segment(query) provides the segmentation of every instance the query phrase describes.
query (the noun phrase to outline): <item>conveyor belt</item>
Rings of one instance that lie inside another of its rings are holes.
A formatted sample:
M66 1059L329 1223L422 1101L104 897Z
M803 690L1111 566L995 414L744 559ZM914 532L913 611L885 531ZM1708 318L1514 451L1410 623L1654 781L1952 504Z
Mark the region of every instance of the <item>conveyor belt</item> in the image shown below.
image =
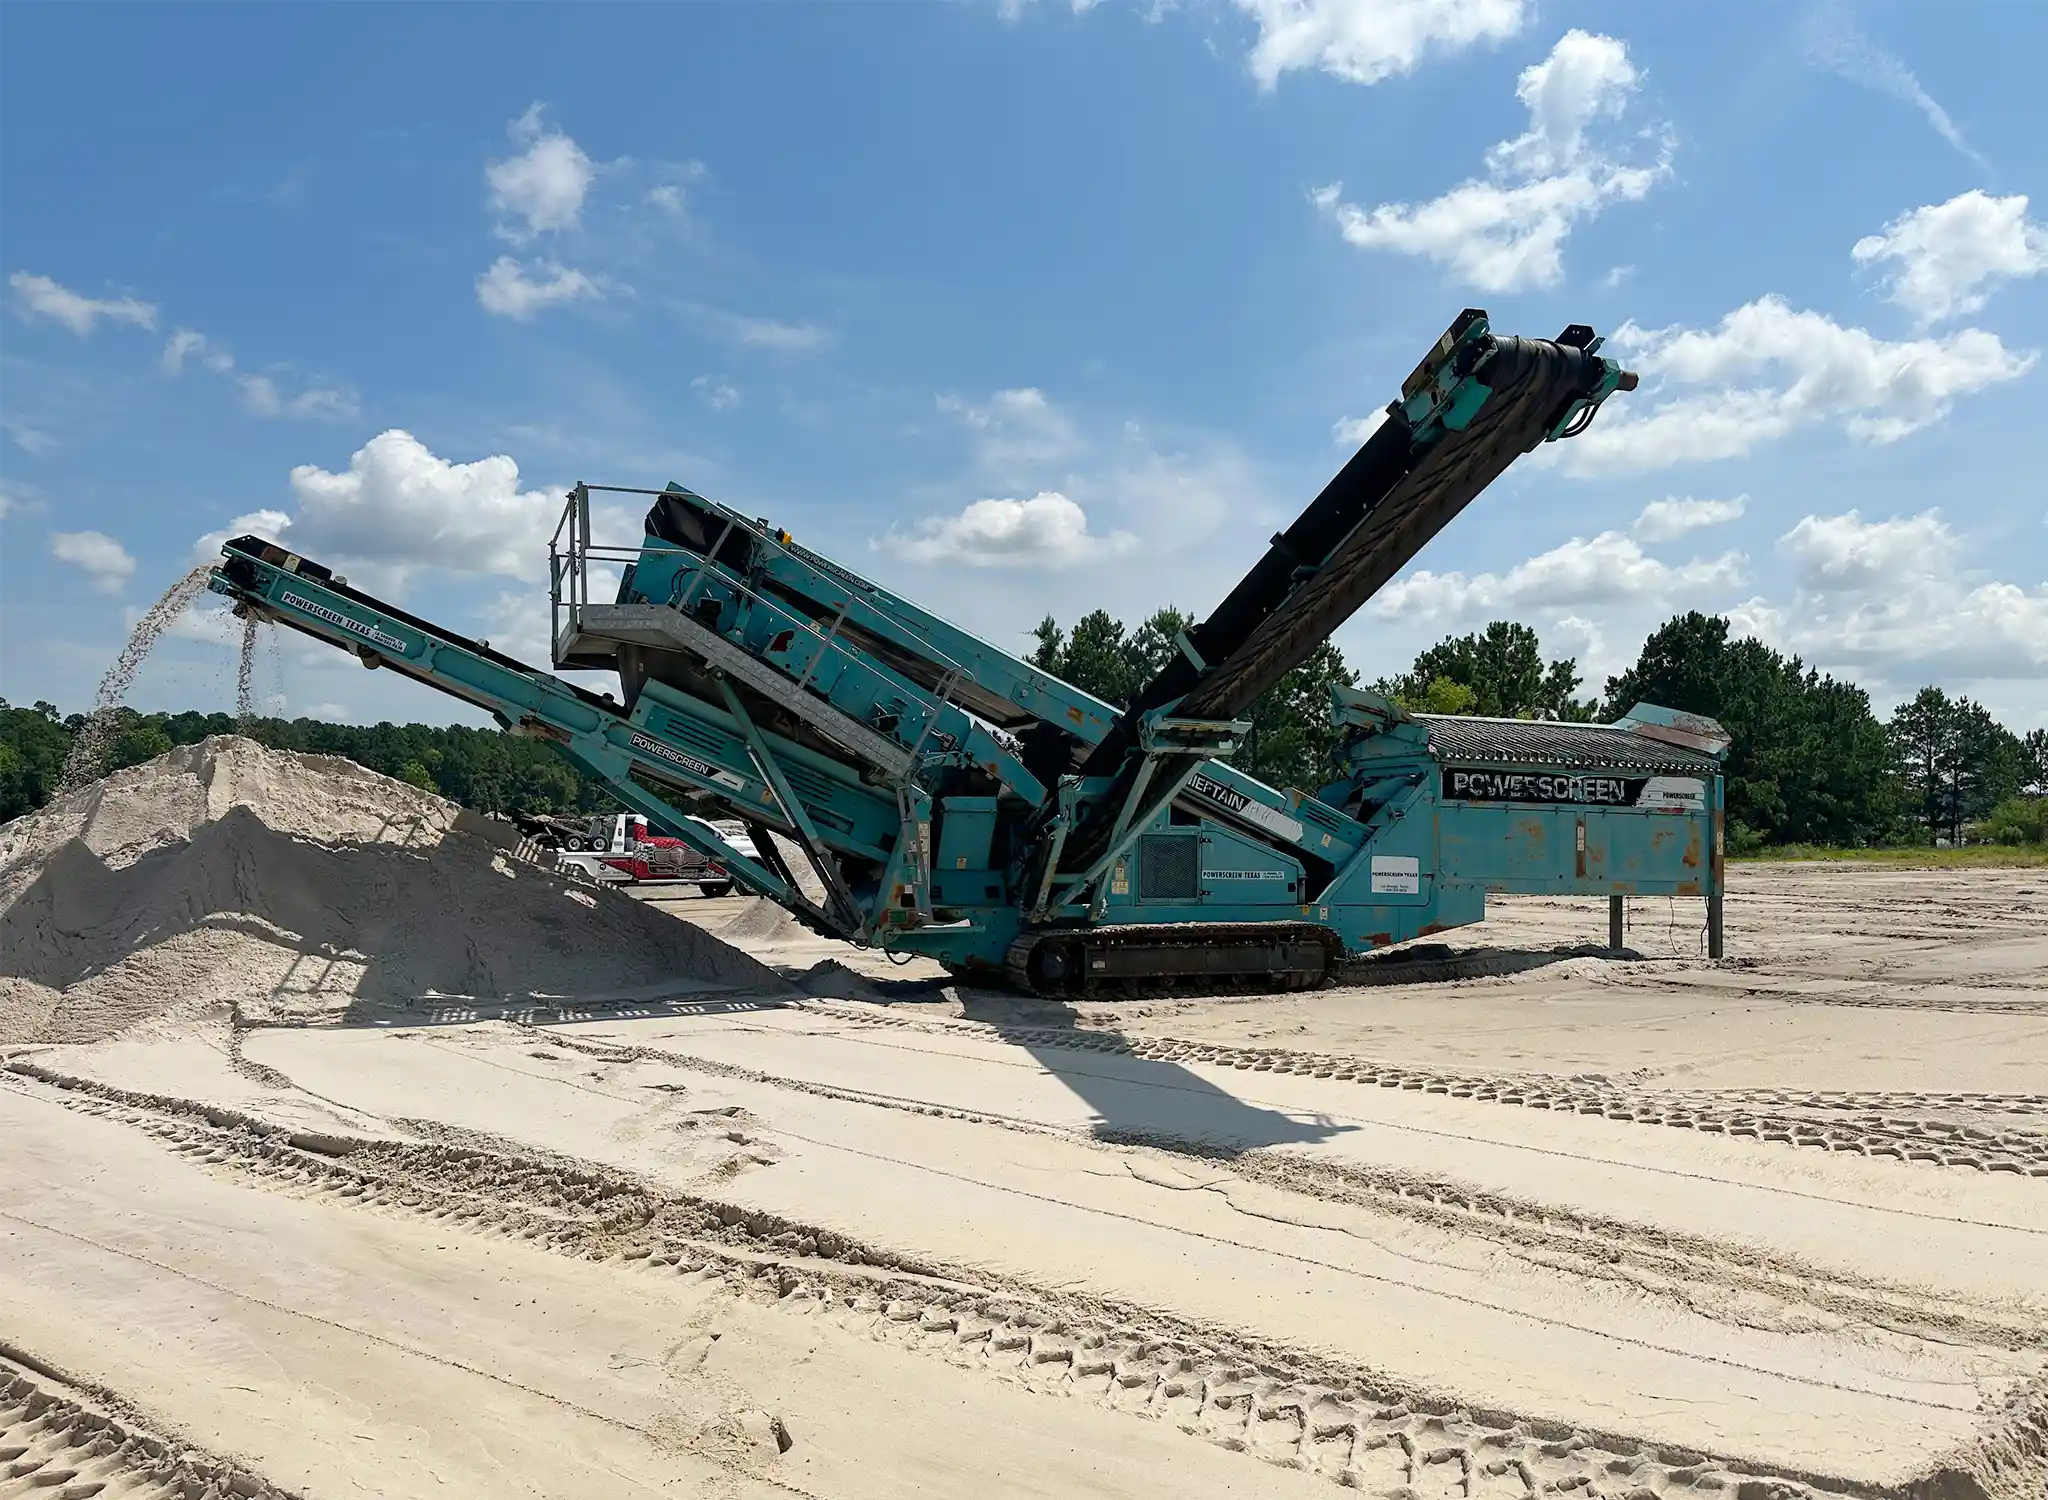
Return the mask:
M1545 440L1578 402L1606 389L1613 367L1579 344L1488 335L1460 349L1453 370L1485 387L1485 400L1462 427L1435 433L1421 451L1398 405L1379 429L1189 639L1201 662L1177 652L1083 763L1083 774L1119 776L1115 792L1096 801L1097 813L1067 843L1063 864L1074 869L1100 857L1136 773L1137 727L1146 712L1172 703L1181 718L1215 720L1239 717L1287 672L1305 660L1513 461ZM1185 764L1169 757L1154 768L1150 790L1124 818L1124 827L1143 821L1174 785ZM1445 337L1452 341L1484 314L1470 309Z
M1491 353L1473 372L1493 393L1466 429L1447 432L1417 460L1411 454L1411 434L1401 418L1392 415L1211 615L1189 635L1206 668L1178 654L1134 700L1120 727L1098 746L1083 768L1091 775L1114 772L1135 740L1135 722L1144 712L1179 698L1180 717L1225 719L1240 714L1289 670L1301 663L1518 457L1541 443L1576 398L1593 393L1607 373L1604 361L1582 349L1548 340L1490 338Z

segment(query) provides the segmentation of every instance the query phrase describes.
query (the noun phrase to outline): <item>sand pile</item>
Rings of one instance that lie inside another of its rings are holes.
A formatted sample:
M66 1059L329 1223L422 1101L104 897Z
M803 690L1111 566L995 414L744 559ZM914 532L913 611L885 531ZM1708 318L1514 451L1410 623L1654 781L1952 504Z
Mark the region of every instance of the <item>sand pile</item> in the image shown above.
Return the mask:
M217 737L108 777L0 829L0 1042L95 1040L151 1017L233 1007L246 1018L274 1021L368 1019L423 1002L454 998L499 1002L712 986L776 986L772 971L701 930L610 890L590 890L509 857L513 831L340 758L271 751L240 737Z

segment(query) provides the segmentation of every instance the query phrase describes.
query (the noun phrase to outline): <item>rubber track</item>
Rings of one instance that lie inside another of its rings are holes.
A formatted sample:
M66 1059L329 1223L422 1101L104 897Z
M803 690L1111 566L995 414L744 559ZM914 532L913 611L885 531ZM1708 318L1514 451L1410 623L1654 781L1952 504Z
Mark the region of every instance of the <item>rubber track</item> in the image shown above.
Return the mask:
M1025 934L1013 941L1005 956L1004 973L1012 988L1047 999L1129 999L1235 993L1271 994L1318 987L1334 972L1344 953L1336 933L1313 922L1287 923L1176 923L1110 925L1073 929L1048 929ZM1046 989L1035 985L1030 976L1030 956L1040 945L1055 941L1079 942L1084 948L1121 947L1133 948L1262 947L1278 941L1316 942L1324 949L1324 964L1319 972L1290 971L1280 983L1261 975L1127 977L1107 980L1093 986Z
M722 1287L727 1294L814 1318L1040 1392L1166 1422L1218 1445L1368 1492L1500 1500L1693 1500L1716 1494L1748 1500L1823 1500L1804 1476L1491 1409L1464 1407L1400 1389L1377 1373L1126 1304L911 1264L841 1234L697 1195L664 1190L609 1170L499 1150L301 1137L261 1123L214 1124L221 1110L38 1071L34 1078L72 1108L139 1127L179 1154L262 1185L375 1211L420 1215L480 1234L511 1236L561 1254ZM1996 1443L2048 1424L2048 1402L2030 1402L2012 1412ZM34 1088L18 1062L0 1083ZM1847 1492L1906 1500L1907 1491L1873 1488Z

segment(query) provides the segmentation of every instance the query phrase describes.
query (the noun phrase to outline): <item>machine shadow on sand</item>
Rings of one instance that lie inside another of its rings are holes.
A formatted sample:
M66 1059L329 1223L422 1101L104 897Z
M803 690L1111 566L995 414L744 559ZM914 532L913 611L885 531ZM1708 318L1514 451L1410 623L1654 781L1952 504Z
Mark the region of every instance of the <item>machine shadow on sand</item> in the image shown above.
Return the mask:
M1122 1144L1154 1144L1229 1158L1262 1147L1324 1141L1358 1126L1339 1124L1327 1116L1289 1113L1244 1100L1180 1064L1107 1049L1126 1041L1121 1033L1096 1027L1081 1029L1079 1012L1060 1001L1034 1000L960 987L956 992L964 1017L988 1027L1001 1041L1022 1050L1094 1111L1093 1136ZM1052 1031L1068 1031L1107 1043L1105 1051L1093 1054L1047 1036Z

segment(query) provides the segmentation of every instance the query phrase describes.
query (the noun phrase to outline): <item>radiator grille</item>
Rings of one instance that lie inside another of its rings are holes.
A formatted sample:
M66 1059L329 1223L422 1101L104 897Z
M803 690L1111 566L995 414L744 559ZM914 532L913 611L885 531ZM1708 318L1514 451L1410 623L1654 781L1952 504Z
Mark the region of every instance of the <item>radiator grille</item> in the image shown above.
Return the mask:
M1200 838L1192 835L1146 835L1139 839L1139 900L1144 901L1196 901L1199 897Z

